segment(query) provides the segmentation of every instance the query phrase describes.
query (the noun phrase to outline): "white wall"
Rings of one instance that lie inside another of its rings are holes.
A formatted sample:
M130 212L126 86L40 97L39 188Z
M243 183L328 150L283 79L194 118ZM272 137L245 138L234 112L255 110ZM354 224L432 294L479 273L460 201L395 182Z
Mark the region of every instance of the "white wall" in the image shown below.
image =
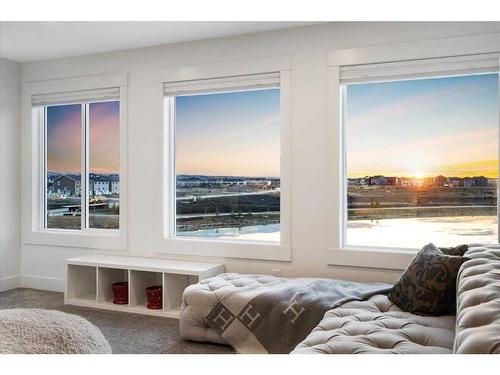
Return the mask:
M20 98L21 76L21 64L0 57L0 291L20 286L20 173L21 169L20 160Z
M293 63L292 80L292 127L291 132L292 218L291 222L292 244L292 262L280 262L206 258L202 260L222 261L228 271L269 273L273 269L280 269L284 276L315 276L345 278L364 281L393 281L400 272L380 269L336 267L327 266L326 254L328 226L326 218L328 214L324 200L327 195L327 151L332 144L327 137L327 73L326 62L327 52L334 49L495 32L500 32L500 23L335 23L287 30L110 53L22 64L22 81L29 81L119 72L129 72L128 108L129 188L129 251L114 253L150 257L156 256L152 238L156 237L153 213L159 203L158 196L151 195L145 181L150 181L160 192L162 123L157 121L154 102L157 98L154 88L155 75L158 69L211 62L278 55L291 55ZM24 244L22 254L23 286L62 290L63 259L95 252L106 253L87 249L41 246ZM315 194L310 193L313 184Z

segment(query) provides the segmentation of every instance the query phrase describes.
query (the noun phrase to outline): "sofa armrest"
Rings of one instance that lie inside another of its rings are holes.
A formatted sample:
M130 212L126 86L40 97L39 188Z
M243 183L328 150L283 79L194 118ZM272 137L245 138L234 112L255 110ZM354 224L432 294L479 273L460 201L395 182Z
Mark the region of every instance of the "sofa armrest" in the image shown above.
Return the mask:
M464 255L470 259L461 266L457 280L457 307L456 330L454 353L472 353L477 354L500 353L500 245L474 246Z

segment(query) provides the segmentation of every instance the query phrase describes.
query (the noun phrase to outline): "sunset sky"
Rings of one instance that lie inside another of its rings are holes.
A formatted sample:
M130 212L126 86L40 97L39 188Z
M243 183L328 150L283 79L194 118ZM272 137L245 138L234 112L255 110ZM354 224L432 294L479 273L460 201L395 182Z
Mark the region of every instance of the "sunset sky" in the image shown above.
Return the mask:
M92 103L89 106L89 134L90 138L89 149L89 172L94 173L119 173L119 101L112 102Z
M75 173L81 173L81 105L73 105L47 106L47 170L52 172ZM89 157L90 161L89 169L90 173L119 173L119 102L111 102L93 103L89 104L89 130L90 140L89 147L90 153Z
M482 175L492 178L497 178L498 157L498 74L486 74L481 75L395 82L350 85L347 87L346 130L347 154L347 171L349 177L359 177L378 174L389 176L432 176L439 175L464 177L465 176Z
M280 98L279 89L268 89L264 90L176 97L176 174L193 174L239 176L269 176L278 177L280 173L280 126L279 122L280 106Z

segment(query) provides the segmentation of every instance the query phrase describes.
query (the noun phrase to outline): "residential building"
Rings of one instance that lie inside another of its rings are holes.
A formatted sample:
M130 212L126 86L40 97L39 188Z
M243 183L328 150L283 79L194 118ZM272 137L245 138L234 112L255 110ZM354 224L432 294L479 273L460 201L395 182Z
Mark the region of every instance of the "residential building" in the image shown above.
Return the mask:
M370 185L388 185L388 181L386 177L381 175L378 175L370 177Z
M67 175L65 174L54 178L52 185L52 194L63 194L69 196L80 196L81 185L80 176L78 175Z

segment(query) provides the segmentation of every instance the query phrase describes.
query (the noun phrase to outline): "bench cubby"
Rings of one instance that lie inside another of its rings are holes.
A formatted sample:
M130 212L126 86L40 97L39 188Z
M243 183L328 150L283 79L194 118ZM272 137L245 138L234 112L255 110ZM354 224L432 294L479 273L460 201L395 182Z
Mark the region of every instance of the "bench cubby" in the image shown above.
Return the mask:
M72 300L81 304L96 304L97 288L97 280L96 269L95 267L78 265L68 265L67 270L67 285L66 294L67 298Z
M73 305L160 316L175 318L179 317L184 289L189 285L224 272L224 265L212 263L204 263L162 259L99 255L89 255L66 260L66 276L65 303ZM146 287L161 285L163 293L162 299L163 303L162 309L147 309ZM128 282L128 304L123 305L113 304L112 284L121 281Z

